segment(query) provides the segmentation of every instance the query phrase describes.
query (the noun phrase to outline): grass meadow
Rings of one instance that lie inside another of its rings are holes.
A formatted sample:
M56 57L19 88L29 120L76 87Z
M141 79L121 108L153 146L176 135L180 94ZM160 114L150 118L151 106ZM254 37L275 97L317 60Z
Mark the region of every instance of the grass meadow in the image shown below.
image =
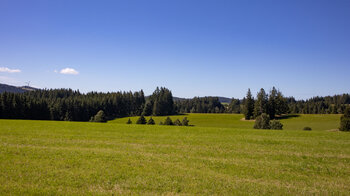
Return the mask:
M206 114L190 113L190 114L170 116L173 121L177 119L181 121L183 117L187 117L190 121L189 124L198 127L206 127L229 128L249 129L253 128L254 121L247 121L241 120L245 117L241 114ZM299 115L291 115L288 117L280 119L284 126L284 130L301 130L305 127L308 126L315 130L331 130L339 128L340 118L341 115L335 114L301 114ZM124 124L128 121L129 117L124 118L119 118L108 122L110 123L115 123ZM156 124L159 124L160 121L164 121L166 117L162 116L151 117L155 120ZM132 122L136 124L138 117L131 117ZM147 121L150 117L146 117Z
M112 195L231 195L235 194L254 195L350 195L350 132L329 131L339 126L339 115L306 115L282 120L286 130L252 130L253 122L241 121L242 115L218 114L188 114L190 124L196 125L191 127L125 124L127 118L113 120L107 123L40 121L20 120L0 120L0 195ZM311 126L314 131L301 131L304 126ZM157 122L166 117L154 117Z

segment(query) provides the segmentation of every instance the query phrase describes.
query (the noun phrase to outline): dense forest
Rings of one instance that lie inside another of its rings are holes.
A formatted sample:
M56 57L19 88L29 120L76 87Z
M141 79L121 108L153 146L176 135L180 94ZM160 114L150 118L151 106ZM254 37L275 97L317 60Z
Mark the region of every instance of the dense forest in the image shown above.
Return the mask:
M175 106L177 113L224 113L226 108L222 105L217 97L195 97L192 99L188 99L177 101L175 102Z
M12 93L4 92L0 94L0 118L13 119L61 120L72 121L88 121L93 117L101 110L107 119L119 117L143 115L148 116L161 116L185 113L243 113L247 119L255 118L264 112L269 115L272 120L277 115L290 113L301 114L337 114L344 113L345 109L350 103L350 95L348 94L320 97L316 97L306 100L297 100L292 97L284 97L280 91L273 87L271 91L267 94L263 88L257 94L255 98L248 88L247 96L242 99L238 99L232 98L230 104L222 104L217 97L195 97L191 99L179 99L175 101L170 90L162 87L155 90L151 96L145 97L143 90L136 92L124 92L102 93L92 92L84 94L70 89L40 90L30 91L22 93Z
M83 94L78 91L74 91L70 89L60 89L56 90L39 90L22 93L9 93L5 92L0 94L0 118L17 119L29 119L52 120L81 121L89 121L99 110L103 110L108 117L116 117L137 115L141 114L145 100L143 91L134 92L98 93L94 92Z

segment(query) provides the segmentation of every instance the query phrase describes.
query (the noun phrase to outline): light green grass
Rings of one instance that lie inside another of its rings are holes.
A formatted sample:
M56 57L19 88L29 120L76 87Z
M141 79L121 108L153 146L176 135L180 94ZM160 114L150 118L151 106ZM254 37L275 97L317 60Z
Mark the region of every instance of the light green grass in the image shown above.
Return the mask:
M287 131L205 127L190 127L131 125L112 123L92 123L12 120L0 120L0 195L80 195L84 194L115 195L229 195L237 194L258 195L350 195L350 133L323 131Z
M183 117L187 117L190 121L190 124L199 127L209 127L228 128L232 128L249 129L253 128L254 122L252 121L243 121L244 116L240 114L207 114L189 113L191 114L170 116L174 122L174 120L178 119L181 121ZM284 130L301 130L305 127L308 126L315 130L325 130L338 129L340 120L340 115L336 115L310 114L302 114L297 117L293 117L286 119L281 120L284 126ZM125 124L129 117L125 118L120 118L108 122L110 123L116 123ZM158 125L160 121L164 121L166 117L152 117ZM131 117L132 122L136 124L138 117ZM147 121L150 117L146 117Z

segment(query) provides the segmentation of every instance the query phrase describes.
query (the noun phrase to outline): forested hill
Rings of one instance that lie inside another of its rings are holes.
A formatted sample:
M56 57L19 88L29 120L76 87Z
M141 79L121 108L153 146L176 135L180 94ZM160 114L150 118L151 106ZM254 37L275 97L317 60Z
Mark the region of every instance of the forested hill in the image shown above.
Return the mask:
M6 92L15 93L23 93L29 91L37 90L37 89L32 87L26 86L18 87L10 85L5 84L1 84L0 82L0 93Z
M231 98L223 97L213 96L209 96L212 97L217 97L219 101L219 102L224 103L229 103L231 102ZM187 100L192 98L187 98L173 97L174 101L183 101Z

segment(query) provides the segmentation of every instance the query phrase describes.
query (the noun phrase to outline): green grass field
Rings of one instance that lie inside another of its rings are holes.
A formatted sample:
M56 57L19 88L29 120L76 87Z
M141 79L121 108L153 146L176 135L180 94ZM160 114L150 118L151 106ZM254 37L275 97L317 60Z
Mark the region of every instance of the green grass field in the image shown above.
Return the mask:
M243 121L244 116L240 114L205 114L189 113L191 114L170 116L173 121L177 119L181 121L183 117L187 117L190 121L190 124L199 127L210 127L227 128L231 128L248 129L253 128L254 122L252 121ZM302 114L297 117L292 117L285 119L280 120L284 126L284 130L302 130L305 126L309 126L314 130L330 130L339 128L340 115L308 114ZM119 118L108 122L110 123L116 123L125 124L129 118ZM164 121L166 117L152 117L158 125L160 121ZM132 122L136 124L138 117L131 117ZM146 119L150 119L147 116Z
M252 122L240 121L241 115L216 114L191 114L187 117L195 127L187 127L148 125L125 125L127 118L114 120L108 123L69 122L11 120L0 120L0 195L80 195L84 194L97 195L229 195L237 194L254 195L350 195L350 133L328 130L337 128L339 124L339 115L307 115L283 120L286 130L251 130ZM311 126L314 131L300 131L303 126Z

